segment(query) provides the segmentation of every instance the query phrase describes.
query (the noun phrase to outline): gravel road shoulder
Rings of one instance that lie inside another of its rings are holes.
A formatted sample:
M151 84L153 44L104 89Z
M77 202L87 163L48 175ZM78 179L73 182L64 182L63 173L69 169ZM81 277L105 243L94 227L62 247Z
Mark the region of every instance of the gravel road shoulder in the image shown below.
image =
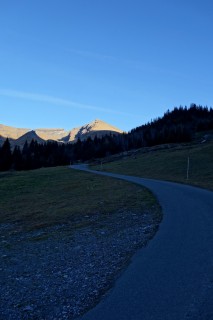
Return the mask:
M113 285L115 281L129 263L136 250L146 245L149 239L153 237L157 230L161 219L161 214L158 207L153 207L153 211L141 212L121 211L109 216L102 217L97 213L93 215L82 217L85 223L75 221L75 224L59 225L51 228L28 232L18 231L18 224L0 224L0 255L1 259L0 266L0 293L1 297L0 308L0 319L18 320L23 319L71 319L76 319L97 303ZM75 232L76 223L82 225Z

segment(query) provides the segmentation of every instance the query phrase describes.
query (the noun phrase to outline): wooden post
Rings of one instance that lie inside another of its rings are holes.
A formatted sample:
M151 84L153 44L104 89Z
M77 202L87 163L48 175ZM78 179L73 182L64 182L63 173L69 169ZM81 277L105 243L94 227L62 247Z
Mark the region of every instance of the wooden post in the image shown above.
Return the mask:
M188 155L187 166L187 181L189 178L189 170L190 160Z

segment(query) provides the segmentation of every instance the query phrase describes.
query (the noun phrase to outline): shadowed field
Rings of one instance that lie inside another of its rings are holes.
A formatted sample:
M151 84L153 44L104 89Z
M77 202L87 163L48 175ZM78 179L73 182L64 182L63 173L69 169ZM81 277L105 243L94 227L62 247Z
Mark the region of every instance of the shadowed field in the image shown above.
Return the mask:
M0 206L0 223L17 223L21 230L29 230L46 227L67 223L76 228L84 226L89 223L87 217L94 214L107 215L112 215L119 210L143 211L148 210L155 212L154 207L158 208L156 201L152 194L147 190L136 185L121 181L105 177L96 176L92 174L74 171L64 167L59 167L55 168L45 168L32 171L18 172L9 172L0 174L0 193L1 197Z
M101 169L112 172L149 178L187 183L193 185L208 189L213 190L213 141L201 144L183 145L176 146L170 149L164 148L157 150L153 148L148 148L145 152L141 148L141 152L136 154L119 160L106 163L103 164ZM100 166L95 166L95 168L100 170ZM187 168L188 170L188 180L187 177ZM187 165L189 160L189 166Z

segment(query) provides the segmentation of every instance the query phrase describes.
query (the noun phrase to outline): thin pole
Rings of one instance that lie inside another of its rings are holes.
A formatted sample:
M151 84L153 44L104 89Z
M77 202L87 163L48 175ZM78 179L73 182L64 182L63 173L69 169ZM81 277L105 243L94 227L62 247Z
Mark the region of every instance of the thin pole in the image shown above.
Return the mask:
M189 178L189 170L190 160L188 155L187 166L187 181Z

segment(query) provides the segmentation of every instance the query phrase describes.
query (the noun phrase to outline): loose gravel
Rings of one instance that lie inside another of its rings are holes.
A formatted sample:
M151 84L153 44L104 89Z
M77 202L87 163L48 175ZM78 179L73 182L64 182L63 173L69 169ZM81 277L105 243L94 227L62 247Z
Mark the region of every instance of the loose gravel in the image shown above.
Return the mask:
M0 297L0 320L17 320L34 319L45 320L76 319L97 303L113 285L130 261L132 256L138 248L145 246L154 235L160 222L160 215L153 213L157 209L153 208L152 212L142 212L121 211L111 215L102 215L96 214L83 217L83 220L29 232L20 230L19 224L0 224L0 231Z

